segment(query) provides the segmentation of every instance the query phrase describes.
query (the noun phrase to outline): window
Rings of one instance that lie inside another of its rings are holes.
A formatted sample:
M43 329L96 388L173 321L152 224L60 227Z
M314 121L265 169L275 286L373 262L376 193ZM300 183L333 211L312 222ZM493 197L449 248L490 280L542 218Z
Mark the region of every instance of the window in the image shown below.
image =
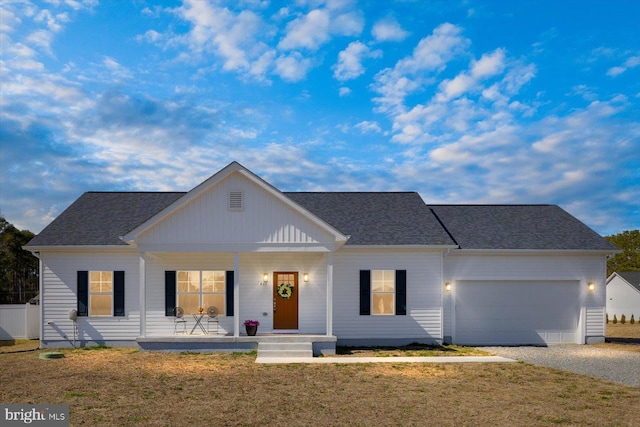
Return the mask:
M371 311L372 315L395 315L395 270L371 270L371 297L372 304Z
M202 307L205 311L209 306L215 306L218 310L219 315L225 314L225 271L178 271L176 291L177 295L177 306L182 307L186 313L198 313L198 307Z
M89 316L112 316L113 312L113 272L109 271L91 271L89 274Z
M360 278L359 289L360 298L359 305L359 311L360 315L390 315L403 316L407 314L407 270L360 270L359 274Z

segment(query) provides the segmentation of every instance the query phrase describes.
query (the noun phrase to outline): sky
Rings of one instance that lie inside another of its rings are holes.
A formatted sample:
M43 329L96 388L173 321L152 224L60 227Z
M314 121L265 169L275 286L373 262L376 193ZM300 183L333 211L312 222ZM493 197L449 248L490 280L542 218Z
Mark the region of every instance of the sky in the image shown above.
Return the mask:
M427 204L557 204L601 234L607 235L640 228L640 3L635 0L599 1L588 0L490 1L400 0L394 1L306 0L286 2L269 0L199 1L8 0L0 4L0 214L17 227L38 233L85 191L188 191L234 160L283 191L418 191Z

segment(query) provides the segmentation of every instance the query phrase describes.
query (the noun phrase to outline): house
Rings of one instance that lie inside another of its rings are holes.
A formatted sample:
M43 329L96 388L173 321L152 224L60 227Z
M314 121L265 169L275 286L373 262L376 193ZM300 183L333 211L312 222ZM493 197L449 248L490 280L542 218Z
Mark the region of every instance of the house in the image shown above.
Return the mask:
M72 336L82 345L101 343L162 350L234 350L255 348L257 340L271 336L305 336L313 342L314 353L332 353L337 345L377 345L450 342L469 345L518 344L592 343L604 341L606 256L617 251L614 246L556 205L426 205L416 192L282 192L234 161L189 192L90 192L83 194L25 247L39 257L43 347L70 346ZM197 307L217 307L217 334L175 334L175 307L183 307L188 331L199 331ZM247 336L241 326L246 319L260 320L258 337ZM77 321L70 320L70 310L77 310Z
M619 321L621 317L624 314L628 322L633 314L636 321L640 321L640 272L614 272L606 279L606 312L612 321L614 314Z

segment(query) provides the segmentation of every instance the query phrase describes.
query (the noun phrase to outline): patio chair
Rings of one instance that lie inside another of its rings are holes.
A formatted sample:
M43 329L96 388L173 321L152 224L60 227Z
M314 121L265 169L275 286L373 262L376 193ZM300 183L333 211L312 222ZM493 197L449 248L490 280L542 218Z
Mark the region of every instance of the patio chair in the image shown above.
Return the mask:
M183 333L186 334L187 332L187 322L185 318L184 320L184 309L181 307L175 307L174 310L174 334L177 334L179 325L183 330Z
M213 306L209 306L207 310L208 319L207 320L207 331L211 333L211 323L215 324L216 332L217 335L219 328L218 311L217 307Z

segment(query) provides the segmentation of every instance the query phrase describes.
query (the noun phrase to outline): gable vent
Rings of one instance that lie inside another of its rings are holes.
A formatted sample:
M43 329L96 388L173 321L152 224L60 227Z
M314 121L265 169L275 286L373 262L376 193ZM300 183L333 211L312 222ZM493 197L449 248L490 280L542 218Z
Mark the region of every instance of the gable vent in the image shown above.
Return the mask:
M236 211L242 211L244 207L243 192L241 191L230 191L229 194L229 210Z

